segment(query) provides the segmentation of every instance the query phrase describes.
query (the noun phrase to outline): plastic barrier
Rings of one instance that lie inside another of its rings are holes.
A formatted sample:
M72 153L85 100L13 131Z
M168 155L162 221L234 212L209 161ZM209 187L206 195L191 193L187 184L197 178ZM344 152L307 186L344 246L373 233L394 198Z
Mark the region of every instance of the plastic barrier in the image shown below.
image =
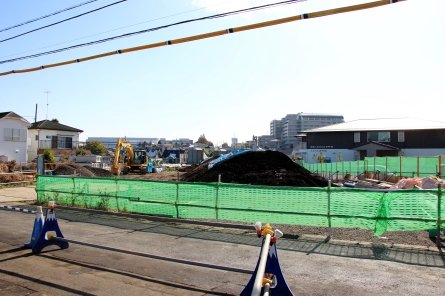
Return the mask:
M66 178L54 176L38 176L36 189L38 202L47 202L54 199L59 204L91 208L102 210L112 210L187 219L211 219L253 223L260 220L281 224L341 228L360 228L373 231L376 236L380 236L386 231L411 230L425 230L434 229L445 225L441 218L445 213L444 203L439 203L443 190L436 189L418 190L414 189L370 191L356 188L336 187L315 188L299 187L260 186L222 183L190 183L153 181L111 178L86 178L82 177ZM272 210L264 210L272 205Z

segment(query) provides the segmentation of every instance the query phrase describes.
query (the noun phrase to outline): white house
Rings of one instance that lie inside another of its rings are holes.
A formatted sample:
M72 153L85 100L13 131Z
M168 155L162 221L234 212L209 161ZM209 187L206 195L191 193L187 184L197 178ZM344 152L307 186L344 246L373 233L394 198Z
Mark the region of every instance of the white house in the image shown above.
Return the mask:
M28 136L28 127L30 124L27 120L15 113L10 111L11 112L4 112L0 113L0 160L6 161L15 160L18 162L27 162L28 160L27 154Z
M28 159L34 159L37 155L42 154L45 148L51 148L56 156L64 153L75 154L75 150L79 147L79 135L84 131L79 129L68 126L49 120L45 120L32 123L28 130L31 144L28 150Z

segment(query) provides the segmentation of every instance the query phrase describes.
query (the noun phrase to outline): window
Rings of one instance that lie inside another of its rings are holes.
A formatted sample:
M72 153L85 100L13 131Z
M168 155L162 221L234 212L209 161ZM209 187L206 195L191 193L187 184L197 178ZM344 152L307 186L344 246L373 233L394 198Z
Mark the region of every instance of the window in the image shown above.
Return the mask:
M379 142L389 142L390 140L390 132L368 132L367 134L368 142L374 141Z
M73 148L72 143L72 138L70 137L58 137L58 147L56 148L67 149L71 149Z
M398 142L405 142L405 136L404 131L399 131L398 134Z
M4 128L4 141L9 141L26 142L27 136L27 131L28 130L24 129Z
M358 143L359 141L360 143L360 132L354 132L354 142Z

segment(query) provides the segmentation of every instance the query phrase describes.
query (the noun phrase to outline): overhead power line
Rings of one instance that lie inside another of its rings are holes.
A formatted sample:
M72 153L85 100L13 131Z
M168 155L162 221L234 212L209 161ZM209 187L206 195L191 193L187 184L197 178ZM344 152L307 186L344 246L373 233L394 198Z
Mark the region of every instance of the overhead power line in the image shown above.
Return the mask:
M39 57L42 56L61 52L69 50L93 45L107 42L112 41L117 39L129 37L141 34L155 31L173 26L204 20L208 19L212 19L224 17L262 9L269 8L282 5L294 4L294 3L306 1L307 0L289 0L255 7L214 15L195 19L193 19L179 22L162 26L129 33L112 37L80 44L58 49L26 56L0 61L0 64L8 63L26 59Z
M25 32L21 34L16 35L12 37L7 38L2 40L0 40L0 43L3 42L31 33L39 30L53 26L70 20L89 14L117 4L127 1L128 0L120 0L120 1L112 3L108 5L89 11L75 16L58 22L51 24L32 30Z
M135 26L140 25L146 23L155 21L172 17L200 10L207 9L211 7L218 6L237 1L239 0L232 0L225 2L208 6L201 7L196 9L185 11L178 13L161 17L156 18L141 22L113 29L97 33L74 39L61 42L33 49L20 52L13 54L2 56L0 58L5 58L11 56L15 56L29 52L35 51L46 48L52 47L58 45L67 43L99 35L119 30L126 28Z
M19 70L14 70L6 72L0 73L0 76L3 76L15 73L23 73L37 71L42 69L55 67L92 60L118 54L120 54L149 49L159 47L178 44L188 42L220 36L227 34L235 33L282 24L302 20L320 17L361 10L382 6L398 2L407 1L405 0L381 0L379 1L344 7L304 14L294 16L250 25L207 33L183 38L139 46L100 54L83 58L52 64L31 68Z
M35 19L30 20L19 24L2 29L0 29L0 32L6 31L14 28L40 20L48 17L53 16L60 13L73 9L96 1L98 0L89 0L91 1L84 2L74 6L63 9L59 11L54 12L44 16L39 17Z

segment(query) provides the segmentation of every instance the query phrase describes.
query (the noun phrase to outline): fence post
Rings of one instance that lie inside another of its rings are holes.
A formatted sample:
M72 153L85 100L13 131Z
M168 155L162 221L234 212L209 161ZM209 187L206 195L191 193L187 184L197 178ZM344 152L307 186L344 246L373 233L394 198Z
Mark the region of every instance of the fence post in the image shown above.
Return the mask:
M328 223L328 234L326 239L329 240L331 237L331 220L330 209L331 199L330 201L331 193L331 180L328 180L328 186L327 190L328 198L328 209L327 213Z
M442 174L442 157L440 154L438 157L439 173L439 178L441 178Z
M120 212L118 198L118 189L119 191L118 185L119 171L118 174L115 178L116 188L115 195L115 199L118 212Z
M342 162L342 169L343 181L345 176L344 166L344 162Z
M175 202L176 214L176 218L179 218L179 184L178 180L175 181L176 187L176 198Z
M399 177L401 180L402 176L402 156L398 157L400 158L400 165L399 163L400 167L400 173Z
M441 251L441 242L440 238L441 222L442 224L441 217L441 198L442 194L441 185L442 184L438 183L438 212L437 217L438 215L437 222L437 231L436 242L437 246Z
M216 184L216 191L215 208L215 212L216 220L218 220L218 206L219 188L221 181L221 174L219 174L218 177L218 182Z
M75 180L76 176L75 172L73 176L72 174L73 187L72 192L72 200L74 200L75 185ZM71 206L73 206L72 204Z
M420 159L418 155L417 157L417 177L420 177L420 172L419 174L420 170Z

